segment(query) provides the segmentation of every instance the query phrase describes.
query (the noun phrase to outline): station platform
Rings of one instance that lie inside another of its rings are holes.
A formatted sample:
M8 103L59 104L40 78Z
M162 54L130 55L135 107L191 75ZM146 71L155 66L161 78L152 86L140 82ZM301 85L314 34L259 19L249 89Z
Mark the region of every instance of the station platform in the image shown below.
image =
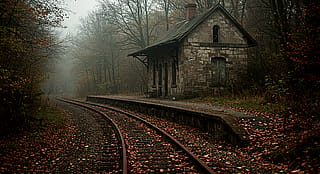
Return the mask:
M101 95L97 97L103 97L113 99L119 99L130 100L141 101L151 103L177 107L195 111L198 112L203 112L215 114L222 113L238 118L243 118L254 117L254 114L247 112L246 113L237 111L235 109L224 107L224 106L205 103L184 101L176 101L167 99L157 98L147 98L144 96L131 96L111 95Z
M187 124L193 127L201 129L215 136L216 137L225 139L234 144L246 144L248 141L248 133L238 122L239 119L249 119L256 118L254 114L242 113L230 108L206 103L197 103L186 101L175 101L167 99L155 98L147 98L143 96L97 95L87 96L87 101L98 103L102 103L125 108L136 111L167 118L180 123Z

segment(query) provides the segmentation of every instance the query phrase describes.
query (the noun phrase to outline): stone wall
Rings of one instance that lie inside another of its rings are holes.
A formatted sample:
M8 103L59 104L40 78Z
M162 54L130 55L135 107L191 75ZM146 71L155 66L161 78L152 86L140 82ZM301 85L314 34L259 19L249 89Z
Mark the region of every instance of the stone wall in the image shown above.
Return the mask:
M219 43L241 44L246 45L246 41L243 36L241 32L234 24L231 20L225 16L224 15L220 10L217 10L203 22L195 29L191 32L187 38L187 42L192 43L212 43L213 41L213 26L218 25L220 29L219 35Z
M211 65L211 58L216 57L224 57L226 60L226 87L235 87L242 86L245 82L247 78L247 48L217 47L209 47L197 46L185 45L182 58L184 63L181 63L179 72L180 76L179 80L180 84L183 88L184 93L190 93L202 95L213 93L213 88L211 85L212 74Z
M182 51L180 57L179 84L182 88L181 91L186 94L197 95L204 95L213 93L215 89L211 86L212 81L211 58L218 57L222 57L226 59L226 87L233 88L238 88L242 86L247 79L248 55L248 49L243 35L238 28L234 25L232 21L227 18L218 10L202 23L192 32L185 39L181 48ZM215 25L220 26L219 37L219 43L213 43L213 34L212 30Z
M155 52L150 56L151 60L149 63L149 91L156 91L159 95L159 65L162 64L162 96L164 96L165 72L165 65L168 65L168 96L177 96L182 95L186 96L191 95L204 95L214 93L214 90L218 89L233 88L241 88L245 84L247 79L248 57L248 46L241 31L234 25L232 21L227 18L221 11L217 10L188 35L183 41L179 47L178 60L178 65L176 73L176 85L172 85L172 64L176 55L176 48L166 48L157 52ZM217 88L212 86L212 71L211 58L215 57L222 57L226 59L226 85L222 88ZM220 26L219 35L219 43L213 43L213 34L212 30L215 25ZM156 64L156 85L153 85L153 64Z

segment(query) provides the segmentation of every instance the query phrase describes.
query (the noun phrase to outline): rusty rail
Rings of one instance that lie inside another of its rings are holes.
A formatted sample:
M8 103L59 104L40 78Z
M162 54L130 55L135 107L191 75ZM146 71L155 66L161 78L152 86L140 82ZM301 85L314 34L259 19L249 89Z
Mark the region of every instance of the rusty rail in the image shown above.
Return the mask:
M127 154L125 141L118 126L113 120L108 117L108 115L100 111L86 105L87 104L80 103L80 101L68 99L64 98L65 99L59 98L57 98L58 100L75 105L80 106L84 108L88 109L97 113L104 116L111 124L115 131L117 137L120 143L120 161L121 159L120 168L120 172L124 174L127 174L128 170L127 163Z
M139 117L132 114L113 107L109 107L105 105L98 104L90 102L86 102L86 104L90 104L91 105L100 107L104 108L117 112L124 114L130 117L138 120L144 123L150 127L163 134L164 135L180 148L191 157L194 161L205 173L209 173L211 174L215 173L211 168L207 166L207 164L200 159L188 149L177 140L169 134L163 130L159 128L153 124Z

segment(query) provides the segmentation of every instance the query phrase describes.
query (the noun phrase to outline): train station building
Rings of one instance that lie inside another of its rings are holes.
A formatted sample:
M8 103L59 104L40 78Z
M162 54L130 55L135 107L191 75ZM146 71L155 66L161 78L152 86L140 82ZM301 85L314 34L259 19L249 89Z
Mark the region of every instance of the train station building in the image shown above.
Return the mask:
M188 4L186 7L186 19L183 21L172 26L170 30L161 37L153 44L141 50L128 54L138 59L146 65L148 69L148 92L151 97L179 97L196 96L220 93L226 89L245 84L248 77L247 69L250 62L248 58L248 52L249 48L255 46L256 42L249 34L230 14L225 8L218 4L201 14L196 14L196 4Z

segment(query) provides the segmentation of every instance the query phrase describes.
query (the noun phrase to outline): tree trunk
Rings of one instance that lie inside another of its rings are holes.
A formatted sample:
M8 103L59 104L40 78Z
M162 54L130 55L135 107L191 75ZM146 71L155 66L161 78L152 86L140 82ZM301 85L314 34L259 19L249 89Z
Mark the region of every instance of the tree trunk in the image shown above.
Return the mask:
M244 19L246 6L247 0L243 0L242 8L241 13L241 17L240 21L243 26L244 24Z
M145 2L144 7L145 13L146 27L146 46L148 46L150 41L149 34L149 20L148 5L148 0L144 0L144 4Z

